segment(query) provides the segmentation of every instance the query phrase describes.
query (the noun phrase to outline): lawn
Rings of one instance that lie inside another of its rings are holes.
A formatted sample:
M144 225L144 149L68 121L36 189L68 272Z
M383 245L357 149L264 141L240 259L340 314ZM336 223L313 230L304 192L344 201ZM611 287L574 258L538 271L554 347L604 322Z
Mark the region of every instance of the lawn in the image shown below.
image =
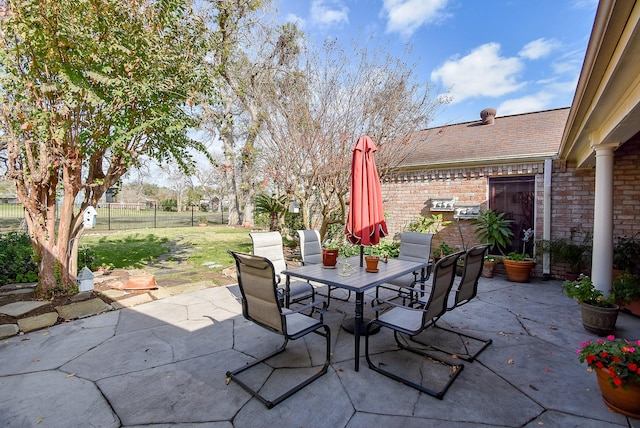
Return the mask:
M153 264L160 257L164 257L171 261L173 254L186 254L187 262L196 270L208 271L215 270L219 271L233 264L233 258L227 253L229 249L247 252L251 252L251 241L248 229L223 226L208 226L204 227L161 228L112 232L86 231L80 241L80 248L79 265L83 266L82 253L86 249L95 254L94 264L98 265L105 264L117 268L129 269L142 268Z

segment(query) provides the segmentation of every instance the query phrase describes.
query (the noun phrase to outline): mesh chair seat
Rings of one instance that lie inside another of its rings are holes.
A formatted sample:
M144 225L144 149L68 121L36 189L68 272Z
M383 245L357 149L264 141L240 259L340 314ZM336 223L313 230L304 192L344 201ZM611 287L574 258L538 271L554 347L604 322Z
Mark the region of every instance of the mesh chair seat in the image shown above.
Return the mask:
M479 279L481 275L485 256L486 256L490 245L480 245L472 248L467 251L464 256L464 266L462 276L460 281L456 287L452 303L448 305L447 311L450 311L469 302L476 297ZM448 354L454 354L459 358L471 362L492 343L492 339L486 339L441 327L436 324L439 317L433 321L433 326L441 330L450 332L462 337L476 341L481 343L480 348L471 354L468 340L460 340L459 343L465 349L465 353L456 352L435 346L417 338L411 335L411 340L418 343ZM427 302L423 300L419 301L423 304Z
M421 284L429 278L430 272L431 245L433 234L427 233L412 232L404 231L401 236L400 251L397 258L400 260L412 261L426 264L428 267L419 272L410 273L389 281L381 285L376 288L376 298L379 297L379 290L384 289L391 290L403 299L413 299L414 295L413 291L407 292L407 289L413 289L415 284ZM425 288L422 284L420 288Z
M299 236L301 257L303 265L309 265L322 264L322 249L320 239L320 233L316 230L297 230ZM336 289L339 287L331 286L327 286L327 295L317 293L326 297L327 297L327 306L329 306L331 301L331 291ZM348 291L348 296L345 298L332 297L335 299L343 301L348 301L351 296L351 291Z
M376 312L376 317L367 326L367 333L377 325L393 330L396 344L401 350L406 350L451 368L444 386L437 391L411 379L387 368L388 364L376 364L372 359L369 349L370 334L365 334L365 355L369 368L386 376L442 400L448 389L464 368L464 364L456 364L445 361L428 354L420 349L412 347L400 340L399 334L415 335L432 325L436 319L446 312L448 295L451 291L455 275L456 261L464 252L460 252L441 259L434 267L433 278L429 299L423 307L416 307L401 305L390 300L374 299L373 307ZM415 377L422 379L422 373L418 372Z
M285 307L289 307L291 303L297 303L308 299L315 300L315 291L312 285L305 281L290 281L288 288L281 272L287 269L283 248L281 232L274 232L266 232L250 233L253 245L253 254L269 259L273 265L275 271L277 284L279 284L279 295Z
M294 311L283 307L278 297L275 270L270 260L264 257L229 251L234 258L236 263L238 282L242 297L243 316L247 319L266 329L283 336L284 342L276 351L258 360L232 371L227 371L227 383L233 380L264 404L267 408L271 408L311 383L327 372L330 361L330 329L323 321L323 315L326 308L326 302L316 302ZM289 340L295 340L313 332L325 337L326 344L325 359L324 365L312 375L277 397L270 400L260 393L262 386L255 389L241 379L239 375L257 365L262 364L271 358L285 351ZM321 307L319 320L300 312L310 307Z

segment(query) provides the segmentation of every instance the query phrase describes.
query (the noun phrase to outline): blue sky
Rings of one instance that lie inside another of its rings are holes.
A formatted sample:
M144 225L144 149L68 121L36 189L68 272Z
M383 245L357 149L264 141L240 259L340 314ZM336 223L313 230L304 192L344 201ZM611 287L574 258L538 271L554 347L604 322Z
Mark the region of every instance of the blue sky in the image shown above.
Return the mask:
M406 42L413 45L412 61L417 62L417 80L434 84L439 92L448 92L453 101L439 110L430 126L434 126L478 120L480 111L488 107L498 108L497 116L502 116L570 106L581 68L597 8L596 0L376 0L274 0L283 21L296 21L315 44L328 37L335 37L346 46L352 39L371 34L387 42L390 50L399 57Z

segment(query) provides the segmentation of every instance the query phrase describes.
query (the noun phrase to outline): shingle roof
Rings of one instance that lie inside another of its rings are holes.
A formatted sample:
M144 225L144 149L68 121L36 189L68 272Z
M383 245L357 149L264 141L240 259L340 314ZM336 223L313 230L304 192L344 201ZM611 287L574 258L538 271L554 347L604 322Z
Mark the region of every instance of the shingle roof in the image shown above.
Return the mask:
M416 133L413 138L417 139L416 150L399 166L403 168L417 168L423 166L436 166L448 167L468 164L473 165L481 164L486 165L539 160L557 155L569 111L569 107L503 117L497 116L493 125L483 125L481 120L425 129Z

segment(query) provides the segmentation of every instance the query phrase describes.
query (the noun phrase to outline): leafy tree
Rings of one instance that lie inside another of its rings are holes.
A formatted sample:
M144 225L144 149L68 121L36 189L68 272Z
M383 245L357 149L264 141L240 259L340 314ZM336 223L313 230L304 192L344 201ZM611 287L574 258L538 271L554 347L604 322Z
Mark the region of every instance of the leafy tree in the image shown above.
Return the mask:
M253 223L253 203L260 184L269 184L268 172L262 168L263 161L258 143L266 121L270 120L270 109L264 104L262 94L279 73L285 73L297 59L298 45L301 34L291 30L292 25L277 26L271 23L269 14L271 2L267 0L220 0L215 3L216 8L212 20L215 31L215 48L213 55L215 62L214 75L220 80L220 103L209 110L210 124L209 131L221 139L224 158L219 169L222 179L222 190L225 194L224 198L229 204L228 224Z
M41 291L46 292L57 287L67 288L75 283L77 246L82 229L82 213L88 206L95 205L106 190L113 185L144 155L163 161L171 158L184 167L189 166L191 149L205 153L204 147L187 136L188 129L197 124L196 105L201 95L211 95L213 85L208 81L205 54L210 48L206 25L191 8L187 0L3 0L0 4L0 137L6 146L8 175L16 184L18 196L25 209L27 223L37 258ZM80 210L73 210L76 199L80 199Z

